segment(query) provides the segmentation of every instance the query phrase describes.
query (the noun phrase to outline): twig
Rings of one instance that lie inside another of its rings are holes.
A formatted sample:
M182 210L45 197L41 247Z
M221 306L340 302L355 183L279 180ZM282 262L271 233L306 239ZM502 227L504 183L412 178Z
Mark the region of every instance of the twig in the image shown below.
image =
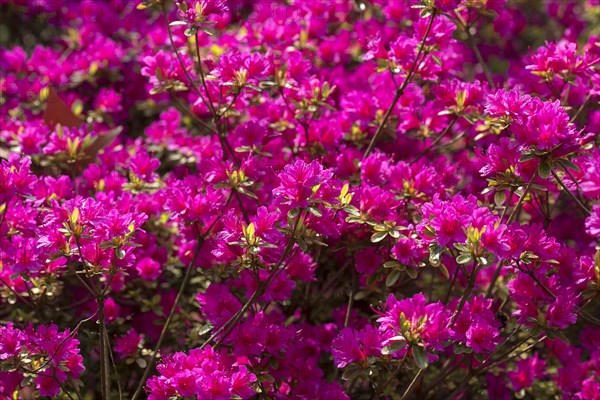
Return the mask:
M418 373L416 374L408 387L402 396L400 400L406 400L410 395L414 389L417 381L423 375L425 371L425 369L420 369Z
M455 116L454 118L438 136L434 140L431 144L415 157L409 164L409 165L413 165L415 163L426 154L440 142L442 138L446 135L457 121L459 116Z
M103 400L110 400L111 392L110 375L108 369L109 363L108 348L106 323L104 305L105 298L100 294L97 299L98 306L99 320L100 353L101 381L101 391Z
M578 206L584 213L588 217L591 213L587 208L568 188L556 173L553 168L549 170L554 178L559 184L575 202Z
M140 397L144 385L154 365L159 350L165 338L175 313L175 311L188 284L191 278L195 263L205 239L209 235L216 223L221 218L216 218L203 234L204 235L199 236L195 251L186 271L185 275L166 321L161 331L161 333L145 369L132 398L132 400L135 400ZM222 210L221 215L228 206L232 198L232 194L230 194Z
M169 327L175 314L175 311L188 284L191 278L195 263L202 245L202 241L198 240L194 254L185 274L183 281L180 287L170 312L164 325L158 340L145 369L141 379L132 398L132 400L139 398L144 385L156 360L157 354L166 336Z
M32 308L34 310L36 309L35 305L21 295L12 288L4 279L0 277L0 282L6 286L10 291L14 293L16 297Z
M587 95L585 100L582 104L578 109L570 121L571 123L575 122L578 117L585 108L585 107L589 101L592 95L591 93Z
M185 64L184 64L178 51L173 38L172 31L170 26L167 12L165 6L164 2L161 2L161 6L167 28L167 30L171 45L173 49L181 67L185 74L189 82L192 87L206 104L206 101L202 95L202 94L194 82L186 68Z
M447 15L452 21L456 21L463 27L464 31L467 35L467 42L474 53L476 57L478 62L482 68L487 81L491 88L495 88L495 86L491 73L487 64L483 58L475 40L473 35L471 34L470 29L467 23L463 21L461 16L455 9L454 13L456 20Z
M520 198L519 201L515 207L515 208L511 214L508 219L507 224L508 225L512 224L516 218L518 213L518 211L521 207L527 194L531 188L533 182L537 176L537 171L536 171L530 180L525 188L523 193Z
M467 275L468 283L467 287L461 298L459 304L451 320L451 327L455 327L454 326L469 296L475 285L476 277L480 267L479 263L475 263L473 266L473 271L468 277Z
M383 129L393 110L413 77L420 62L420 57L424 50L426 40L431 30L435 18L437 14L433 11L429 23L416 57L407 76L402 85L396 92L391 104L387 110L368 146L362 158L366 158L370 154Z
M357 283L356 268L352 268L352 275L351 290L349 294L349 296L346 313L344 321L344 327L347 327L349 323L351 314L352 306L353 308L354 298L355 292L357 288Z

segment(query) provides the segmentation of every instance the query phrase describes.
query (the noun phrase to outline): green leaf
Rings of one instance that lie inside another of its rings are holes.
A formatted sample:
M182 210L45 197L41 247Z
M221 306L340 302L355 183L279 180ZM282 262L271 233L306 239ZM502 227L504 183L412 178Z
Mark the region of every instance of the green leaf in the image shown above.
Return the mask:
M275 378L272 375L268 374L262 374L260 376L259 374L259 379L262 383L263 382L267 381L273 383L275 382Z
M415 279L417 278L418 274L417 270L414 269L410 267L406 269L406 273L408 274L410 278Z
M312 207L308 207L307 210L312 214L317 217L322 217L323 213L322 215L321 211L316 208Z
M576 164L569 160L561 160L560 163L565 167L569 169L573 170L577 172L580 172L580 169Z
M407 346L407 342L403 341L399 341L390 344L382 348L381 353L384 355L389 355L394 353L402 349Z
M440 264L438 267L446 279L450 279L450 277L449 272L447 268L444 264Z
M126 254L125 255L125 251L121 248L117 248L116 250L115 248L115 253L118 259L124 259Z
M383 266L385 268L396 268L401 266L402 265L399 261L393 260L392 260L384 263Z
M549 339L553 340L557 338L561 339L564 342L568 344L570 343L569 339L568 339L564 333L564 332L557 330L553 330L547 329L545 332Z
M372 243L376 243L381 241L389 234L386 232L375 232L371 237L371 241Z
M436 64L441 66L442 65L442 61L435 55L434 54L430 54L430 56L434 61Z
M423 369L427 368L428 364L428 357L425 351L421 348L417 346L414 346L413 348L412 346L413 358L418 368Z
M538 158L538 156L534 154L527 154L523 156L517 161L522 162L524 162L532 160Z
M195 28L189 28L185 30L184 34L189 37L190 36L194 36L197 31L197 29Z
M495 193L494 198L494 202L497 206L501 206L505 203L506 197L506 193L503 191L499 191Z
M294 209L290 209L287 214L288 218L293 219L295 219L298 215L300 211L298 208L292 208Z
M342 375L342 379L348 381L354 380L356 378L361 374L362 370L357 364L349 364L345 369L343 374Z
M342 208L344 211L353 216L358 217L360 216L360 212L359 211L356 207L352 206L346 206Z
M137 358L135 361L138 366L143 369L147 367L147 363L145 359L141 358Z
M390 287L394 285L398 280L400 278L401 272L398 270L393 270L387 277L385 282L386 286L386 287Z
M538 173L541 178L546 179L550 176L552 170L551 166L546 160L542 160L539 165L538 168Z
M461 254L456 258L456 262L459 264L467 264L472 261L472 255L470 254Z
M389 232L389 235L396 239L400 238L402 235L397 230L393 230Z

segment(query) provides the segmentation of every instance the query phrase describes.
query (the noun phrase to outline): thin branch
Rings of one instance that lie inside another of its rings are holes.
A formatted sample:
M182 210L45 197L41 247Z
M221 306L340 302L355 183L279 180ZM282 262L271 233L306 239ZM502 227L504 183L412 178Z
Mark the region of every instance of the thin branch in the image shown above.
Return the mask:
M587 95L585 100L573 116L570 121L571 123L575 122L578 117L585 108L591 98L592 94L591 93Z
M420 57L424 50L426 40L431 30L435 18L437 14L434 12L431 16L429 23L416 57L407 76L402 85L396 92L391 104L387 110L368 146L363 156L364 159L370 154L383 129L395 107L416 72L417 67L420 63Z
M107 340L107 334L105 314L104 303L104 297L100 294L97 299L98 306L99 320L100 353L101 381L101 391L103 400L110 400L111 392L110 375L108 370L109 366L109 359L108 352L109 352Z
M357 289L357 283L356 268L352 268L352 276L351 289L349 295L345 317L344 322L344 327L348 326L350 321L351 311L354 303L354 299L355 293Z
M6 286L15 296L26 304L34 310L36 309L35 305L21 295L17 292L1 277L0 278L0 282Z
M455 116L453 119L440 134L436 138L433 142L414 158L409 164L409 165L413 165L415 163L426 154L440 142L442 138L446 135L457 121L459 116Z
M507 224L508 225L512 224L516 218L521 207L527 194L531 188L533 184L533 182L537 176L538 175L537 170L536 171L528 183L523 193L520 197L519 201L515 207L515 208L511 214L508 219Z
M144 385L149 375L151 370L154 366L158 352L165 338L175 313L175 311L188 284L191 278L195 263L202 245L202 241L198 240L194 254L185 274L183 281L180 287L170 312L164 325L158 340L145 369L141 379L132 398L134 400L140 397Z
M400 400L405 400L410 396L414 389L419 378L424 374L425 370L426 369L420 369L418 373L416 374L406 390L402 396Z
M182 282L163 328L142 376L131 400L135 400L140 397L145 383L155 363L158 352L165 338L175 313L176 309L191 278L195 263L201 248L206 238L210 233L216 224L216 222L220 220L220 216L216 218L203 234L199 236L193 256L189 264ZM228 206L233 196L230 194L222 210L221 215Z
M551 173L554 178L565 191L584 213L587 216L591 215L591 213L583 203L571 192L554 170L555 169L550 169Z
M472 50L476 57L478 62L482 68L487 81L491 88L495 88L495 86L491 73L487 64L483 58L475 40L474 36L471 34L469 24L463 20L460 14L455 9L454 14L456 19L451 17L450 15L445 14L450 20L454 22L458 22L462 27L464 31L467 35L467 42Z
M182 69L184 72L189 82L192 87L197 93L201 98L206 105L206 101L202 95L202 94L198 88L195 84L188 71L178 51L173 38L172 32L164 2L161 2L161 6L167 28L167 30L171 45Z
M47 366L56 356L56 355L67 340L72 337L77 333L79 329L82 324L93 319L98 312L97 311L89 317L81 320L71 332L60 342L56 348L56 350L44 363L34 370L28 370L27 372L33 373L37 373Z

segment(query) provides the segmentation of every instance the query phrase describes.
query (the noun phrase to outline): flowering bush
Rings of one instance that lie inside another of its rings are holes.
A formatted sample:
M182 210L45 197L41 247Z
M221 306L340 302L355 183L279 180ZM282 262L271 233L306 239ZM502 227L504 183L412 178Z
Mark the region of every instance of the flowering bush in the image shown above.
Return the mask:
M326 0L44 1L0 0L2 45L0 64L0 398L139 399L545 399L600 400L600 2L596 0Z

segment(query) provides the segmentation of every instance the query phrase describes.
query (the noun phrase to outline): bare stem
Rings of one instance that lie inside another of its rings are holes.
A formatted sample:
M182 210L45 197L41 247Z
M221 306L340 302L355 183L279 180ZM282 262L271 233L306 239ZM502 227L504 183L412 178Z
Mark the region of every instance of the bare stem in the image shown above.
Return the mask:
M406 390L402 396L400 400L405 400L410 396L414 389L419 378L424 374L425 370L426 369L420 369L418 373L415 376Z
M110 400L111 396L111 387L109 371L109 353L108 336L106 328L106 324L104 304L104 296L99 296L97 300L98 304L99 324L100 350L101 381L101 391L103 400Z
M426 154L440 142L442 138L446 135L457 121L459 116L455 116L455 117L446 127L436 138L431 144L415 157L409 164L409 165L413 165L415 163Z
M161 331L161 333L148 362L141 379L131 400L135 400L140 397L144 385L155 363L158 352L165 338L175 313L175 311L183 295L192 276L192 272L201 248L206 238L210 233L214 227L216 222L220 219L220 215L219 218L216 218L203 234L199 235L194 253L186 271L185 275L166 321ZM232 194L230 194L222 210L221 215L228 206L232 198Z
M589 101L591 97L591 92L586 98L584 102L582 104L578 109L571 119L571 121L569 122L573 123L578 117L585 108Z
M528 183L515 208L511 214L508 219L507 224L508 225L512 224L516 218L521 207L527 194L531 188L533 182L537 176L537 171L536 171Z
M140 397L144 385L149 375L151 370L154 366L158 352L165 338L175 313L175 311L188 284L191 278L195 263L202 245L202 241L198 240L194 254L185 274L185 275L169 314L160 335L153 352L152 353L136 390L132 398L134 400Z
M420 57L424 50L426 40L431 30L436 15L435 11L431 16L429 23L416 57L407 76L402 85L396 92L391 104L387 110L368 146L363 156L364 159L370 154L383 129L396 105L403 94L406 88L414 76L415 73L420 62Z
M584 213L587 217L591 214L590 212L584 204L572 193L553 169L551 169L551 173L554 178L565 191Z
M344 323L344 327L347 327L349 325L352 307L353 307L354 300L354 296L357 289L357 283L356 268L352 268L352 275L351 290L349 294L349 296L346 313Z

